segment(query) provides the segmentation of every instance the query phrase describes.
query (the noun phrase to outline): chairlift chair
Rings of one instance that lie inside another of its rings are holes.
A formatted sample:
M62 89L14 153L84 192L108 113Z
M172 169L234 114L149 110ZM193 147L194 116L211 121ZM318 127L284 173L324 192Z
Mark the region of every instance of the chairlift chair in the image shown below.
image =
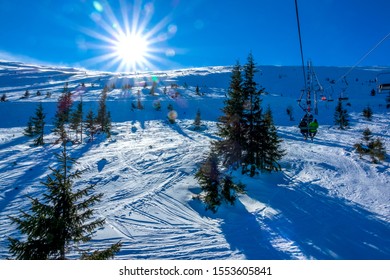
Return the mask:
M376 78L377 88L378 93L390 92L390 72L384 72L379 74L378 74ZM387 75L385 79L379 78L383 75Z

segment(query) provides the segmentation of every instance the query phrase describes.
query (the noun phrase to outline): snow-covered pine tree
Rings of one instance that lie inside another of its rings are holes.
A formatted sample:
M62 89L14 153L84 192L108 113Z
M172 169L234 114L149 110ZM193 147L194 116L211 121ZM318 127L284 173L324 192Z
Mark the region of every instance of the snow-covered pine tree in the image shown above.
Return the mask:
M82 101L77 104L77 108L71 113L70 118L70 128L75 131L76 141L78 141L78 135L80 134L81 143L82 141L83 116L83 103Z
M221 111L225 114L219 118L217 135L222 139L212 143L217 152L222 158L222 162L224 166L229 167L238 168L241 163L245 142L245 136L244 131L245 125L243 117L244 109L244 103L245 99L243 94L241 68L239 62L237 62L232 71L230 85L227 93L227 97L224 102L225 106Z
M349 117L348 113L346 109L344 109L343 104L341 100L339 100L338 104L336 107L334 115L334 121L335 125L338 125L338 128L341 129L346 129L349 125Z
M12 221L16 224L18 229L22 234L26 235L26 239L18 240L10 237L9 251L16 259L25 260L67 259L67 254L77 252L81 252L84 259L88 259L92 258L101 259L102 257L111 258L119 251L121 244L117 243L102 251L95 251L91 254L82 250L78 247L80 243L84 243L89 241L94 230L104 224L104 218L93 219L94 212L92 208L96 203L100 201L103 194L92 194L94 187L93 185L83 188L73 189L74 180L80 178L81 173L78 169L72 173L71 168L76 161L68 156L66 149L66 143L64 143L62 153L57 156L59 167L56 169L50 168L53 173L47 177L47 181L43 183L47 190L42 199L30 198L32 204L30 212L22 212L20 217L11 217Z
M97 130L96 119L92 110L91 108L86 115L85 126L86 132L89 136L90 137L90 141L93 141L94 139L94 135L96 134Z

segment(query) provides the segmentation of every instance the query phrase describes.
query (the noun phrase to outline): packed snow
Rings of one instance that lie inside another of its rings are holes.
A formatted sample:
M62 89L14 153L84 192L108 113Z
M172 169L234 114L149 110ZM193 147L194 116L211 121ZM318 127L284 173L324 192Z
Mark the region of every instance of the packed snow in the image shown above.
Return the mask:
M369 127L375 137L381 137L388 152L390 148L390 110L386 108L386 93L371 96L370 92L377 87L376 79L380 73L389 72L390 68L372 67L359 67L352 69L345 67L315 67L316 74L325 90L318 103L320 129L313 142L304 140L297 126L303 114L297 103L303 84L301 67L258 66L257 80L267 93L263 97L263 107L270 105L286 156L281 160L282 172L257 175L253 178L241 175L239 171L233 174L236 180L246 184L246 193L239 196L235 205L222 205L216 214L205 210L205 206L197 197L201 190L194 176L210 146L210 141L217 139L217 123L230 81L231 67L213 67L142 73L106 73L77 69L41 66L2 61L0 65L0 95L6 94L6 102L0 102L0 259L10 258L7 237L23 238L8 218L30 208L28 197L38 197L46 190L41 183L56 165L55 154L61 150L51 130L58 99L66 82L73 95L75 104L83 98L85 115L89 108L96 110L100 93L105 85L110 87L107 104L113 120L112 137L107 139L101 135L91 143L85 134L82 144L69 145L68 150L79 163L73 167L85 171L75 186L96 184L96 192L104 194L102 201L96 206L95 215L106 218L106 223L84 247L103 248L119 240L124 244L116 259L390 259L390 169L389 158L377 164L372 164L369 158L360 158L352 146L362 138L362 131ZM41 101L46 115L45 145L37 148L23 133L29 119ZM351 119L350 128L341 131L333 123L333 116L337 100L341 93L349 98L344 103ZM197 109L200 109L203 127L199 132L192 128ZM168 104L172 105L177 114L176 124L167 122ZM368 104L374 111L372 122L363 118L362 111ZM287 106L292 106L294 120L290 120L286 112ZM144 107L143 111L133 107L139 97ZM154 81L157 85L155 93L151 96L150 89ZM153 105L160 101L161 111L155 110ZM121 89L126 84L132 84L132 89ZM30 94L29 98L22 98L27 90ZM201 94L195 93L198 85Z

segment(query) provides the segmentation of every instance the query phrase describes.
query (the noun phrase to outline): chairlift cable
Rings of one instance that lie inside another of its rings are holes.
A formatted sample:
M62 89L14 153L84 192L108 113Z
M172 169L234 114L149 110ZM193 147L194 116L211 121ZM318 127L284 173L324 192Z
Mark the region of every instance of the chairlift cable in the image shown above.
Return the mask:
M358 62L353 65L346 73L341 76L336 80L335 84L342 80L343 79L345 79L348 74L353 71L354 67L355 68L364 60L376 49L385 41L390 37L390 33L389 33L384 37L372 48L358 60Z
M296 15L297 23L298 32L300 45L300 50L302 63L302 67L304 80L304 85L306 88L306 73L305 68L304 57L302 43L301 33L300 24L298 8L298 5L297 0L295 0Z

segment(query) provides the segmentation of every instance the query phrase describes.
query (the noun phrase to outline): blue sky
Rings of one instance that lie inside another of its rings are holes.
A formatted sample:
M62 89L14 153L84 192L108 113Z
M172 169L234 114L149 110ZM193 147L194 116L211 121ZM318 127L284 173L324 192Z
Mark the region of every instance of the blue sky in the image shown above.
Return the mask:
M221 65L233 65L238 59L243 64L251 50L257 63L261 65L301 65L294 0L120 0L111 1L101 0L68 0L64 1L46 0L0 0L0 58L57 65L84 67L90 69L107 71L126 70L162 70L179 68ZM335 66L353 66L385 36L390 33L390 0L323 0L319 1L305 0L298 0L305 60L310 58L314 65ZM121 29L126 34L126 25L129 32L138 33L143 37L147 37L147 53L130 65L124 62L123 53L119 52L116 42ZM390 66L390 38L388 38L358 65L377 65Z

